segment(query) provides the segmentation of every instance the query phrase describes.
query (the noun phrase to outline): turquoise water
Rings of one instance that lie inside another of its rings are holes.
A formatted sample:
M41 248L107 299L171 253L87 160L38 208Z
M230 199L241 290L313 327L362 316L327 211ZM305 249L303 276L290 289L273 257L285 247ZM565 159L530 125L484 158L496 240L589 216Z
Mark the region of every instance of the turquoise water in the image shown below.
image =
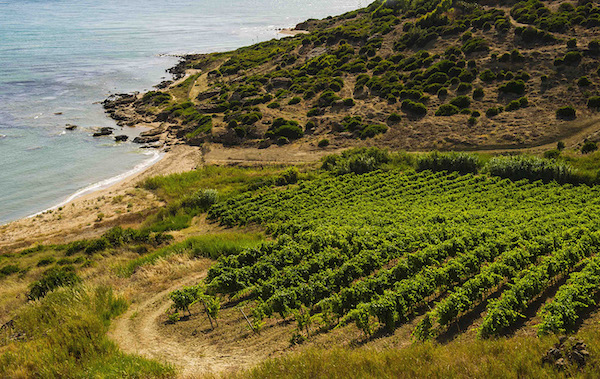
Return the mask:
M222 51L281 36L275 29L292 26L308 18L319 18L343 13L367 4L364 0L229 0L174 0L170 2L155 0L0 0L0 224L36 213L62 202L78 191L103 181L107 183L114 178L156 158L153 152L143 151L132 143L114 144L111 138L95 139L90 136L90 128L100 126L115 126L98 103L113 93L148 90L155 84L166 78L165 69L174 65L178 60L163 55ZM66 123L80 125L75 132L64 132ZM116 133L134 135L140 131L127 128Z

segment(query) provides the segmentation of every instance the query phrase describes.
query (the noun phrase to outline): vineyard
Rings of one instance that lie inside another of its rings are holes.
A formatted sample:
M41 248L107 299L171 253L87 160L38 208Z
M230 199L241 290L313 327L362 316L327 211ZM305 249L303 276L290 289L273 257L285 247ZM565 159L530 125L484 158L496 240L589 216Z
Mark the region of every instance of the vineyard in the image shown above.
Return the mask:
M259 328L264 318L294 318L298 324L298 331L310 336L310 325L323 331L353 322L368 336L380 329L392 330L415 316L424 315L412 334L419 339L428 339L440 334L477 306L487 306L479 332L480 337L500 336L520 324L529 305L562 280L569 279L538 312L542 322L536 326L539 334L567 332L574 330L589 307L594 305L600 282L599 260L595 255L600 245L600 192L597 187L551 184L526 180L514 181L493 176L440 172L391 169L363 174L334 175L326 173L316 178L285 187L273 187L243 194L212 206L208 216L226 226L263 224L275 240L221 258L209 271L202 290L238 302L245 302L253 307L252 324Z

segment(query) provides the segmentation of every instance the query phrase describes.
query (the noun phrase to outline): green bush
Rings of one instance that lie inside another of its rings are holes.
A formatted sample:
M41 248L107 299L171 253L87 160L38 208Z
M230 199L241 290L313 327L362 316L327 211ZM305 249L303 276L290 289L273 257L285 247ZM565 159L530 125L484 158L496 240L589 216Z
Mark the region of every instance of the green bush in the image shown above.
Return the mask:
M485 168L493 175L515 180L528 179L532 181L541 180L546 182L555 181L562 183L570 183L575 184L583 182L584 178L580 175L570 166L564 163L546 160L534 157L520 156L514 156L510 157L496 157L491 159Z
M349 173L362 174L379 169L384 164L390 162L390 156L388 152L384 150L374 147L369 148L355 148L345 151L340 155L328 155L322 159L322 169L341 175Z
M590 108L600 108L600 96L593 96L589 98L588 97L587 106Z
M267 105L267 107L271 109L276 109L281 107L279 102L273 102Z
M371 138L379 134L383 134L387 132L388 128L386 125L380 124L373 124L365 127L360 133L360 137L363 138Z
M72 286L80 282L81 280L75 272L74 266L64 266L62 267L55 267L48 270L43 274L42 278L34 282L30 287L29 293L27 295L28 300L36 300L44 297L49 292L57 288L67 286Z
M289 100L288 105L294 105L300 103L302 99L299 97L293 97L293 98Z
M492 107L486 110L486 115L489 119L489 117L493 117L501 113L502 112L501 108L497 107Z
M581 149L582 154L587 154L598 150L598 148L597 143L589 140L586 140L583 145Z
M576 118L576 110L571 106L565 106L558 108L556 111L556 117L562 119L572 119Z
M343 100L343 102L344 106L349 107L353 107L355 104L355 100L351 98L347 98Z
M459 111L460 111L458 107L452 104L442 104L438 109L435 114L437 116L451 116L459 113Z
M513 80L502 85L498 88L500 92L509 93L520 95L522 95L525 91L525 84L523 80Z
M421 103L412 101L407 99L402 102L401 109L408 113L411 113L417 116L422 116L426 115L427 111L427 109L425 105Z
M330 142L328 139L322 139L318 142L318 146L324 148L322 147L326 147L329 146Z
M450 104L455 106L460 109L464 109L469 107L471 103L471 99L467 96L462 95L464 96L459 96L455 98L450 101Z
M387 121L391 123L396 123L400 121L401 121L402 117L400 114L393 112L388 116Z
M417 160L416 167L417 171L431 170L432 171L456 171L462 173L477 173L483 164L477 155L471 154L454 152L442 153L435 151L421 156Z
M480 99L484 97L484 89L482 88L476 88L473 92L473 98L476 99Z
M505 108L506 111L513 111L521 108L519 101L515 100L514 100L510 102Z

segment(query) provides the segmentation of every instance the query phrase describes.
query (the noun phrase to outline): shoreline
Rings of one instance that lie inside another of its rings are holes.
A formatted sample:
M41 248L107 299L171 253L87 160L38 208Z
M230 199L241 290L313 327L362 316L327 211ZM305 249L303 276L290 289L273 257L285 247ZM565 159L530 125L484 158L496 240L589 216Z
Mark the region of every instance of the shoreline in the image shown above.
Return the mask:
M138 187L138 184L146 178L159 175L166 175L193 170L202 163L202 152L199 148L183 145L176 145L167 152L157 152L161 158L151 165L141 168L134 172L130 170L128 175L101 188L88 192L83 189L70 196L74 198L63 201L64 205L60 205L35 215L19 219L0 226L0 254L41 244L64 243L74 240L95 237L115 225L121 225L125 227L139 225L149 213L164 204L150 192Z
M152 157L138 164L133 168L125 172L89 185L78 190L57 204L41 211L0 225L3 226L22 219L29 219L45 213L49 211L53 211L66 205L82 197L116 186L121 182L129 178L142 173L164 158L166 154L164 151L154 151Z

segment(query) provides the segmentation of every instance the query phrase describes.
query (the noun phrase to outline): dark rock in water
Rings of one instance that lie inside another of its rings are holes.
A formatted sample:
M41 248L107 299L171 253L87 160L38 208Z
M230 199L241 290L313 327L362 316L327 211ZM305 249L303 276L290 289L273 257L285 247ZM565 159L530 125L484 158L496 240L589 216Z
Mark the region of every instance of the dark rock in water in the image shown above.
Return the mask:
M93 135L93 137L98 137L111 135L113 132L114 128L108 127L100 127Z
M164 89L169 87L173 82L172 80L165 80L163 81L157 85L154 86L155 88L160 89Z
M115 136L115 141L118 142L123 142L127 141L129 137L126 135L117 135L119 136Z
M70 131L74 130L79 126L72 124L66 124L65 127L65 129Z
M133 139L133 142L139 144L145 144L150 143L157 142L160 140L160 136L158 135L154 135L156 136L139 136Z
M63 115L63 112L56 112L53 114L58 116L60 115Z

